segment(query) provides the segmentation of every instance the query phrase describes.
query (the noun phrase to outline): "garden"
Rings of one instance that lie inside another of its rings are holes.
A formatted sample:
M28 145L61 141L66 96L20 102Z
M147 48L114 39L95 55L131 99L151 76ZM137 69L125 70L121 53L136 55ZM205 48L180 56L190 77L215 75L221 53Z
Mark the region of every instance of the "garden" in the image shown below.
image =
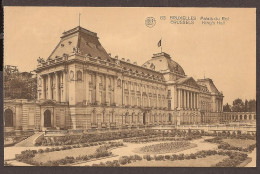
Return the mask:
M36 143L39 147L44 146L49 146L38 150L27 150L17 155L15 160L25 163L37 166L48 166L81 165L108 166L110 167L121 166L153 166L186 167L210 167L214 166L223 167L233 167L247 164L250 160L248 153L252 152L256 146L256 138L255 134L243 133L239 131L207 132L195 130L162 130L147 129L143 130L128 130L108 132L91 133L79 135L71 134L64 136L46 136L37 140ZM205 144L214 143L213 148L204 149L203 140ZM95 164L95 159L103 162ZM108 161L112 157L117 160ZM115 149L123 146L123 149ZM115 148L112 153L112 148Z

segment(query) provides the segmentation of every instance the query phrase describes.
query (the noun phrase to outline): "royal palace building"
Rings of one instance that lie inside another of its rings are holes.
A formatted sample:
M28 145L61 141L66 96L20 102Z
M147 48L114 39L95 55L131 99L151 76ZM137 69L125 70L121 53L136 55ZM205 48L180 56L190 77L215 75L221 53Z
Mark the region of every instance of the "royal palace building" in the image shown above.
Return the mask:
M90 31L79 26L68 31L64 32L58 44L51 54L46 60L39 58L36 71L37 75L37 100L33 101L23 100L5 100L4 111L5 125L6 129L25 130L29 129L44 130L48 128L59 129L82 129L87 130L96 129L129 128L147 127L159 125L173 125L206 124L218 122L221 117L222 113L223 94L218 90L211 79L207 78L197 80L186 75L182 67L168 54L163 52L155 54L141 66L136 63L124 58L111 57L102 46L96 33Z

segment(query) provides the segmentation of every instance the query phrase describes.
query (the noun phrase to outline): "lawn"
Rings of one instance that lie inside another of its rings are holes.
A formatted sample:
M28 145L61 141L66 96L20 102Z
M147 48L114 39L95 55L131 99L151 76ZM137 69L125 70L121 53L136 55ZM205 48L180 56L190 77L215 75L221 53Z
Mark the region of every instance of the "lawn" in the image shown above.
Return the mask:
M233 139L223 139L222 141L229 144L230 145L235 147L239 147L246 148L251 145L255 144L257 142L254 140L247 140Z
M89 155L94 153L99 146L93 146L89 147L77 148L67 150L59 151L50 152L44 153L40 153L36 154L36 155L33 159L34 161L46 163L45 162L52 160L51 161L62 159L66 157L67 156L73 156L74 158L79 156L82 155Z
M168 161L170 160L162 161L148 161L144 160L124 165L125 168L125 166L128 167L211 167L213 166L224 159L229 157L219 155L215 155L211 156L208 156L204 158L193 159L187 160L182 160Z
M133 150L137 153L146 154L156 154L173 153L179 152L181 151L192 148L197 147L197 145L186 141L175 141L177 142L162 143L146 146Z

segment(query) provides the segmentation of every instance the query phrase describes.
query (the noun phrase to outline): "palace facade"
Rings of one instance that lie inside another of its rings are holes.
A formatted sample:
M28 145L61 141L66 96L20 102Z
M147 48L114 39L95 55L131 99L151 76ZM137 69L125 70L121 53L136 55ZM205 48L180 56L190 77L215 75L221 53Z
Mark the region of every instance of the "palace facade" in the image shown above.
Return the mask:
M41 58L38 59L37 74L37 101L17 100L5 100L4 110L5 124L6 129L32 129L43 130L47 128L60 129L83 129L90 130L95 129L130 128L145 127L168 124L171 125L202 124L217 123L222 116L223 94L217 89L212 80L208 78L195 80L195 79L186 75L184 69L168 54L163 52L155 54L141 66L136 63L124 58L119 59L118 56L111 57L102 46L98 39L97 34L79 26L63 33L60 41L49 57L45 60Z

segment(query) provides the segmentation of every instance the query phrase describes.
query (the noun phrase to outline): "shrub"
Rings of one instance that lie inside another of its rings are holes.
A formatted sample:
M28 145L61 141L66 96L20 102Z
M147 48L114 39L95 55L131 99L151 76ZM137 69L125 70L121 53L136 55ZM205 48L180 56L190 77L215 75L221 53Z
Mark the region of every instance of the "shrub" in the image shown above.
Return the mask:
M144 155L143 158L144 159L148 160L146 161L150 161L154 158L152 158L151 155Z
M43 153L45 151L42 149L38 149L38 153Z
M119 158L119 163L122 165L124 165L130 162L130 160L127 156L123 156Z
M50 148L46 148L45 151L46 152L50 152Z
M154 159L157 161L163 161L164 160L164 156L162 155L160 155L156 156L155 154Z

